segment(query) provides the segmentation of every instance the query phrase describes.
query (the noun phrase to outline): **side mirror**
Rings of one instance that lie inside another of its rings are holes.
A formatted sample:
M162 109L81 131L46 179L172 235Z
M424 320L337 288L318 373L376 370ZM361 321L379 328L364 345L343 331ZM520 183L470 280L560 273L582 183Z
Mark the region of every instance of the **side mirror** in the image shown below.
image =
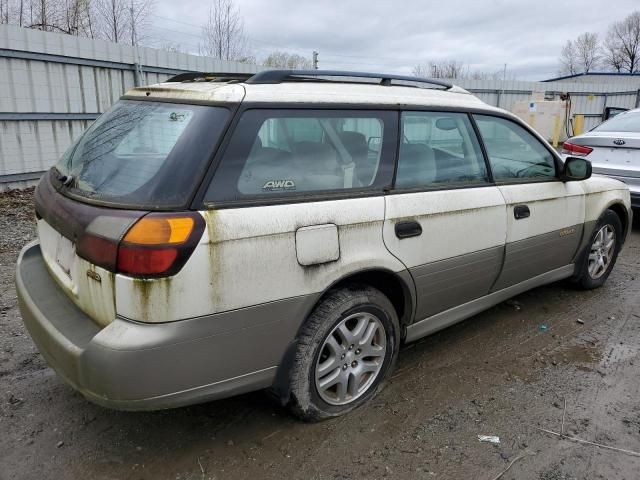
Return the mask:
M592 167L591 162L583 158L573 157L568 157L565 161L561 179L564 181L576 181L585 180L591 177L592 171Z

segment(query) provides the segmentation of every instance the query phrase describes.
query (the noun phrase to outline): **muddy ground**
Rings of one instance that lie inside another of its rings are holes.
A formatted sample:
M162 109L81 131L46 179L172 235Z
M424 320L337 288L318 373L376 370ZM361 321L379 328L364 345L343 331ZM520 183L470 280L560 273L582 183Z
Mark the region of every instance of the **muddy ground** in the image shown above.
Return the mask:
M60 381L46 365L22 327L13 284L14 264L20 247L34 235L30 193L0 195L0 479L220 479L261 478L348 479L356 478L493 479L517 460L501 479L640 479L640 457L561 439L536 429L560 430L565 412L564 430L574 437L640 453L640 222L635 222L633 234L605 288L590 292L578 291L561 282L531 291L456 326L404 348L396 370L386 389L369 405L343 418L319 424L302 424L274 405L260 392L197 406L155 413L125 413L106 410L89 403ZM500 445L478 442L478 434L500 436Z

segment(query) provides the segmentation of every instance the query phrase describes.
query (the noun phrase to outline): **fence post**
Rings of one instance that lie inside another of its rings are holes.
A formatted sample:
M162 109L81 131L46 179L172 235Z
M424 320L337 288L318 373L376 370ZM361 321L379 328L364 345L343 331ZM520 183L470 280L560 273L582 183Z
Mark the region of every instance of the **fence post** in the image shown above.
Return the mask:
M636 108L640 107L640 89L638 89L636 93L636 97L635 106Z
M142 68L140 64L136 62L135 64L134 62L134 86L137 87L143 85L143 75Z
M555 115L555 121L553 135L553 142L552 144L554 148L558 147L559 140L561 127L561 119L559 115Z
M576 114L574 117L573 131L573 135L575 136L579 135L583 132L584 126L584 115L580 114Z

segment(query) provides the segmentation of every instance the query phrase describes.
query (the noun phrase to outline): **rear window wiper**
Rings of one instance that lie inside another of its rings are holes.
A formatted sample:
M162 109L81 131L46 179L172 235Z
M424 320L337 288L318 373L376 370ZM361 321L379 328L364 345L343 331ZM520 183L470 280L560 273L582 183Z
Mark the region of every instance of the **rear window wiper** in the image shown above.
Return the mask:
M75 176L70 174L64 174L60 172L56 167L55 170L55 178L59 185L58 189L65 188L69 189L77 187L77 180Z
M65 174L57 176L57 180L62 184L60 185L68 187L74 182L74 178L73 175L63 175Z

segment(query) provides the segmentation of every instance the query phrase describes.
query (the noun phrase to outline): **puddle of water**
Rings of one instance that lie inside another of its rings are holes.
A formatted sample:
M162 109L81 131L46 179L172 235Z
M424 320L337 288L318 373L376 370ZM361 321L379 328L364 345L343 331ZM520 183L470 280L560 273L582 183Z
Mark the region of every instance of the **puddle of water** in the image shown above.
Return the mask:
M559 363L586 364L594 364L600 361L602 356L601 349L592 344L582 344L578 345L569 345L554 352L551 356L552 359Z

